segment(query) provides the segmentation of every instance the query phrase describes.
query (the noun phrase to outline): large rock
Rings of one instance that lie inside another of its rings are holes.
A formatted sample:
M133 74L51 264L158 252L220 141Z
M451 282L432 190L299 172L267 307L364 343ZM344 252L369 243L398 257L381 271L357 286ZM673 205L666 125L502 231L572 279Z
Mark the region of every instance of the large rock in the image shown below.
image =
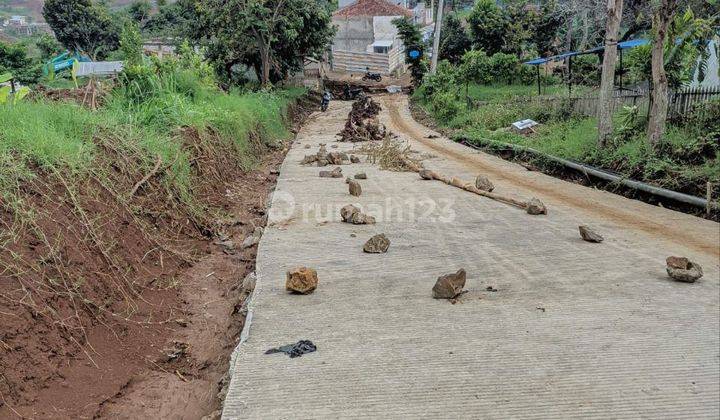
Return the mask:
M318 160L317 155L305 155L302 161L301 160L301 164L310 164L315 162Z
M304 294L310 294L317 288L318 282L317 272L314 269L305 267L298 267L287 272L286 285L286 290L297 293Z
M354 155L350 155L350 162L353 163L359 163L361 162L360 158Z
M480 190L484 191L491 192L495 189L493 184L486 176L482 175L478 175L476 178L475 183L475 187Z
M675 257L671 256L666 259L667 266L666 269L669 276L675 280L680 282L693 283L703 276L703 271L700 265L683 257Z
M544 204L540 200L536 198L531 198L526 204L526 212L531 215L536 215L547 214L547 210Z
M338 165L342 164L344 160L347 160L347 156L345 153L339 152L331 152L327 154L327 159L329 164Z
M360 196L362 192L361 184L354 180L349 180L348 184L349 186L349 193L353 196Z
M588 226L583 225L579 227L579 232L583 240L589 242L596 243L600 243L605 239L601 235L597 233Z
M390 241L385 234L379 234L370 238L365 244L362 250L367 253L386 253L390 245Z
M358 173L354 175L354 178L357 179L362 180L367 179L367 174L363 172L364 173Z
M456 273L440 276L437 280L432 290L434 299L453 299L462 293L466 280L466 273L464 269L460 269Z

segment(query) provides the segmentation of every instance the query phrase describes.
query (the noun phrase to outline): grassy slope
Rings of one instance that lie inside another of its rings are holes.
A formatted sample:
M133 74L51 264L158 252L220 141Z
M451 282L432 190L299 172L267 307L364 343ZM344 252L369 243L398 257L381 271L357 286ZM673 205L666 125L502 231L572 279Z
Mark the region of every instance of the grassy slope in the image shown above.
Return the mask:
M683 190L703 196L705 182L710 181L716 184L720 181L720 162L717 158L698 164L689 164L678 159L676 155L692 155L699 142L699 133L670 126L666 137L669 153L659 157L649 151L642 136L636 136L605 150L598 150L596 146L597 132L596 118L586 117L566 117L543 107L514 102L514 98L533 94L533 86L473 86L470 90L470 97L490 103L470 110L460 99L456 104L457 110L450 119L435 115L429 99L423 96L423 91L419 90L415 98L441 126L455 130L457 135L479 144L489 145L494 141L527 146L548 154L596 165L622 173L628 176L673 189ZM526 118L531 118L543 123L536 135L527 137L515 134L506 129L512 122ZM562 91L563 87L548 88L548 92Z

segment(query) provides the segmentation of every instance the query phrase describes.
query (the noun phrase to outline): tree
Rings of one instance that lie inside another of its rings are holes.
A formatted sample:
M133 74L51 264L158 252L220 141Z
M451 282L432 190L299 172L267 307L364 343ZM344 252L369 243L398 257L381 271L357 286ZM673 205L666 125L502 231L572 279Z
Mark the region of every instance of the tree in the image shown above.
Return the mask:
M464 53L471 49L471 43L466 31L456 14L450 12L444 20L441 36L439 56L440 60L445 59L454 64L459 63Z
M473 82L481 84L487 84L492 81L490 60L486 53L482 50L470 50L462 57L462 62L459 68L459 72L465 82L465 91L467 97L468 95L469 82Z
M152 7L148 0L135 0L129 7L128 5L127 11L131 18L141 26L143 25L146 20L150 15Z
M422 82L424 76L428 69L427 63L424 57L425 45L423 41L419 26L406 17L394 19L392 22L398 30L398 35L405 45L406 62L409 63L413 80L414 86L419 86ZM413 51L419 52L419 55L414 56Z
M208 56L216 64L219 74L227 80L231 80L236 66L241 64L254 69L264 87L268 87L274 82L284 79L291 73L301 70L306 58L320 58L328 48L334 34L328 11L316 0L216 0L203 7L207 17L208 26L204 40L209 45Z
M26 84L32 84L37 82L41 75L40 65L28 56L25 48L20 44L7 44L0 42L0 74L10 72L20 82Z
M96 3L91 0L46 0L43 9L43 15L46 21L55 33L57 39L70 51L85 53L95 60L104 58L110 52L116 50L119 44L119 35L120 31L118 22L112 19L106 7L101 3Z
M617 58L617 50L618 34L621 22L623 5L623 0L607 0L607 18L605 35L604 56L602 65L601 80L598 103L598 147L603 149L612 133L613 128L612 123L612 104L614 89L615 70Z
M124 26L120 38L120 48L127 67L142 65L142 39L137 22L131 21L127 21Z
M142 27L143 33L158 37L177 38L188 38L195 39L202 38L205 34L202 32L207 28L202 10L196 7L195 0L178 0L169 4L158 4L159 9L157 13L146 19Z
M502 50L505 43L506 20L502 10L494 0L478 0L471 12L468 18L472 42L475 48L484 50L487 54L491 55Z
M40 54L40 59L43 61L47 61L56 56L63 50L62 46L53 36L43 33L35 40L35 44Z
M652 90L650 99L651 103L647 135L648 144L654 149L660 144L664 133L667 116L668 98L668 78L665 69L665 45L669 28L678 7L679 0L655 0L653 5L652 26L653 37L651 48Z

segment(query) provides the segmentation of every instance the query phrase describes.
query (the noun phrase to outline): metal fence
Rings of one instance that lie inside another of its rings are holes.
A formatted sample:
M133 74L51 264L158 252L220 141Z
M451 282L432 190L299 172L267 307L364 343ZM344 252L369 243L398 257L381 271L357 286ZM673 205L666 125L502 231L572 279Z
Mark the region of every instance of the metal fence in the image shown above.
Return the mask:
M597 115L599 99L596 93L572 97L550 96L529 96L521 98L513 99L512 103L526 103L530 105L536 105L548 109L570 108L574 113L589 116ZM703 87L683 88L669 93L668 118L673 119L681 119L692 110L697 104L708 101L714 98L720 98L720 85L711 87ZM649 110L650 92L646 89L637 89L633 90L614 90L611 106L613 112L625 106L637 106L644 110ZM490 103L479 101L473 101L473 106L482 106Z

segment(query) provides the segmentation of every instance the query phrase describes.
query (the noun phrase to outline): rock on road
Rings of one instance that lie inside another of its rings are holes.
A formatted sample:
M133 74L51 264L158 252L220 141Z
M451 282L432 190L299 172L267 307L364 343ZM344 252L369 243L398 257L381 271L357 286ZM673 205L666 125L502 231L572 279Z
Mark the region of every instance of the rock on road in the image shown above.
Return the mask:
M353 144L334 143L350 108L350 103L333 102L328 113L316 114L300 132L281 169L267 228L259 245L256 288L249 309L247 325L231 366L231 379L222 418L588 418L717 418L720 414L720 291L719 282L720 230L718 224L546 176L440 138L426 138L434 132L411 120L404 96L384 96L380 118L394 133L424 155L426 167L471 182L481 172L495 184L495 192L523 199L538 197L549 207L547 216L530 216L522 210L433 181L422 181L417 174L384 171L366 162L342 166L344 175L367 172L360 197L350 196L344 179L320 178L318 167L298 165L305 154L316 153L320 143L339 144L338 151L352 152ZM665 273L665 258L670 255L684 255L704 266L705 276L695 284L674 283ZM432 298L431 290L438 276L464 268L467 272L466 292L453 303ZM319 285L312 295L293 295L285 290L285 272L300 265L317 269ZM281 354L264 355L266 349L310 339L318 351L293 359ZM378 220L373 226L341 223L339 208L354 203ZM364 242L382 232L392 243L387 253L363 253ZM601 244L584 242L578 234L578 225L590 225L606 238Z

